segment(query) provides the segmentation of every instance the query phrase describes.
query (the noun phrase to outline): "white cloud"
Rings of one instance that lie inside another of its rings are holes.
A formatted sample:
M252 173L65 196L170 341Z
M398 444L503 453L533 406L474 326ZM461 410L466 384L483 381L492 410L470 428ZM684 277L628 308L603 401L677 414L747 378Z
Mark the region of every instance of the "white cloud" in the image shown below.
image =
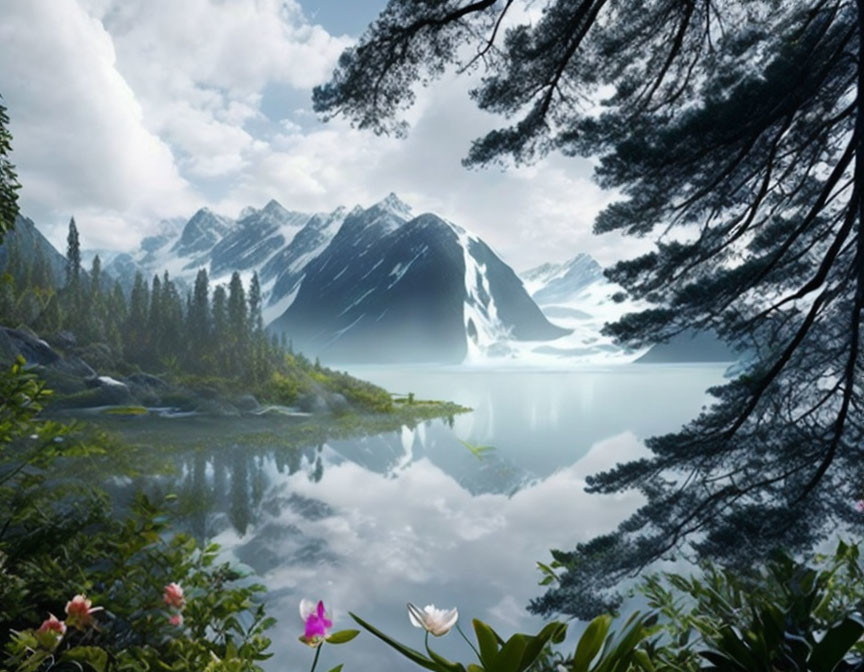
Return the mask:
M7 56L0 60L0 84L11 118L15 159L23 187L21 200L25 213L36 213L44 220L65 224L70 214L75 214L87 232L101 243L119 242L135 235L132 222L118 220L120 213L132 212L142 220L165 216L164 204L193 203L192 190L176 169L170 149L165 142L144 127L141 108L133 91L115 68L115 53L110 35L72 0L51 1L11 0L0 8L0 43Z
M339 205L370 204L394 190L419 210L433 210L480 234L516 268L567 258L587 249L604 264L642 249L644 244L615 237L596 238L591 232L593 217L611 198L590 181L590 162L554 156L531 167L465 171L460 162L474 139L502 120L477 110L467 95L470 81L452 76L419 93L418 103L408 114L413 127L407 141L382 138L352 129L344 119L321 125L297 101L309 101L310 88L328 77L348 38L331 36L323 27L309 23L298 0L77 0L9 0L0 6L0 37L7 53L20 55L0 62L0 91L6 96L15 136L15 156L23 183L23 209L41 224L54 224L58 241L69 214L77 215L87 245L130 248L166 216L186 216L204 204L234 216L246 205L261 205L274 196L294 210L329 210ZM266 98L276 87L280 94L263 109ZM284 103L284 114L273 114Z

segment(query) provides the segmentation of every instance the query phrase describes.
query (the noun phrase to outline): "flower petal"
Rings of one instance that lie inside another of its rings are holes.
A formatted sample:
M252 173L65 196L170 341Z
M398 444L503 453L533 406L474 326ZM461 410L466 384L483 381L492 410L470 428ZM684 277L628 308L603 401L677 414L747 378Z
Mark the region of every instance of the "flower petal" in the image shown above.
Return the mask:
M301 619L305 622L309 616L315 613L316 606L314 602L305 598L300 601L299 608Z
M410 603L408 603L407 606L409 614L409 619L414 627L421 628L425 628L425 616L417 607Z

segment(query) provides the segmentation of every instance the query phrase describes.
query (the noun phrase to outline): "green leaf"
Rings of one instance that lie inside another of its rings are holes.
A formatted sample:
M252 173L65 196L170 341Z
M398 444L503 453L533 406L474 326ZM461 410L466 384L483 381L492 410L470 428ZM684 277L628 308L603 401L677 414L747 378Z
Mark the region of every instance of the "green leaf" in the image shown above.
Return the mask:
M428 644L428 636L427 634L426 647L427 653L438 665L440 670L444 670L448 672L465 672L464 667L460 664L450 661L432 650Z
M587 672L591 663L597 655L601 648L605 640L611 624L611 617L607 615L602 615L591 621L580 638L576 649L572 668L574 672Z
M639 649L633 652L633 658L639 666L644 672L655 672L656 669L650 657L646 651Z
M362 627L386 643L416 664L426 669L438 671L438 666L431 660L421 653L394 640L373 626L369 624L353 613L349 612L350 616Z
M506 642L497 655L492 668L495 672L520 672L521 668L520 666L527 643L527 637L522 634L515 634Z
M328 671L331 672L341 672L342 668L343 668L343 664L340 664L330 670Z
M545 626L537 635L526 638L526 646L521 659L519 667L520 670L528 669L537 659L550 641L560 643L566 635L567 624L558 622L551 622Z
M481 662L483 666L489 668L492 664L496 657L499 649L495 632L492 628L483 622L477 619L472 620L473 625L479 646Z
M80 646L68 650L63 655L61 659L65 661L81 663L85 663L98 672L105 672L108 661L108 654L102 649L97 647L87 646L88 647Z
M864 633L864 624L859 617L849 616L839 624L829 629L823 638L814 648L811 656L810 663L814 672L832 672Z
M326 639L327 642L331 644L341 644L349 642L355 638L359 634L359 630L347 629L330 634Z

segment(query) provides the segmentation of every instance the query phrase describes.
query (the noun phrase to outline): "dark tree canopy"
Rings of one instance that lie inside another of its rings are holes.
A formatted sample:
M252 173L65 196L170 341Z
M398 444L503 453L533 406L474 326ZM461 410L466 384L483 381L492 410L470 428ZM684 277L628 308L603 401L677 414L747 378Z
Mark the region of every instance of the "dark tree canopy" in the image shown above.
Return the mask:
M1 244L6 233L14 228L15 220L18 214L18 196L17 192L20 187L14 167L10 160L12 136L8 129L9 119L5 107L0 102L0 242Z
M506 124L474 142L465 162L530 161L550 151L601 158L595 175L601 187L618 189L624 196L597 216L596 232L619 231L656 240L653 252L615 265L607 274L632 296L650 302L651 308L606 327L618 339L635 345L665 339L685 329L712 329L744 352L739 378L712 390L717 402L677 433L648 440L651 456L590 478L590 490L606 494L637 487L647 503L614 532L555 555L566 569L546 595L532 603L533 610L587 616L616 603L615 586L653 561L681 552L740 565L765 556L778 546L804 552L833 531L862 524L852 504L864 494L861 328L864 286L864 0L549 0L531 3L508 0L392 0L356 46L344 52L331 82L315 90L315 108L325 115L344 114L360 127L380 132L404 132L399 114L414 102L413 88L451 69L481 69L482 78L471 94L479 107L505 116Z

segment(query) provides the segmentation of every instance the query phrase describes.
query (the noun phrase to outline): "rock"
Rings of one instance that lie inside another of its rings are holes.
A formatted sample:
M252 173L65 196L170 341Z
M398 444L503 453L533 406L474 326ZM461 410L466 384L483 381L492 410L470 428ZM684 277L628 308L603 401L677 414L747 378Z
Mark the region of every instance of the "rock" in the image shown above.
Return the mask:
M148 387L154 390L166 390L170 389L169 384L157 376L145 373L135 373L126 377L125 380L127 383L135 386Z
M297 402L298 407L304 412L311 413L327 413L330 409L325 399L322 395L315 393L310 393L300 397Z
M260 405L257 399L252 394L246 394L236 398L233 402L234 406L242 412L254 412L260 409Z
M327 402L331 411L338 413L343 413L349 411L351 407L350 404L344 395L340 393L335 393L330 395L329 396Z
M15 356L20 355L30 364L49 366L60 360L60 355L45 342L34 335L23 330L2 327L1 329L6 337L6 347L12 351Z
M78 357L73 356L60 359L49 367L69 376L78 377L87 379L96 376L96 371L88 365L85 361Z
M129 388L126 384L108 376L97 376L85 379L86 386L97 393L93 398L99 402L91 405L127 405L133 402L133 397Z
M66 349L67 348L73 348L77 346L77 337L70 331L64 330L55 334L52 340L54 344L58 347Z

